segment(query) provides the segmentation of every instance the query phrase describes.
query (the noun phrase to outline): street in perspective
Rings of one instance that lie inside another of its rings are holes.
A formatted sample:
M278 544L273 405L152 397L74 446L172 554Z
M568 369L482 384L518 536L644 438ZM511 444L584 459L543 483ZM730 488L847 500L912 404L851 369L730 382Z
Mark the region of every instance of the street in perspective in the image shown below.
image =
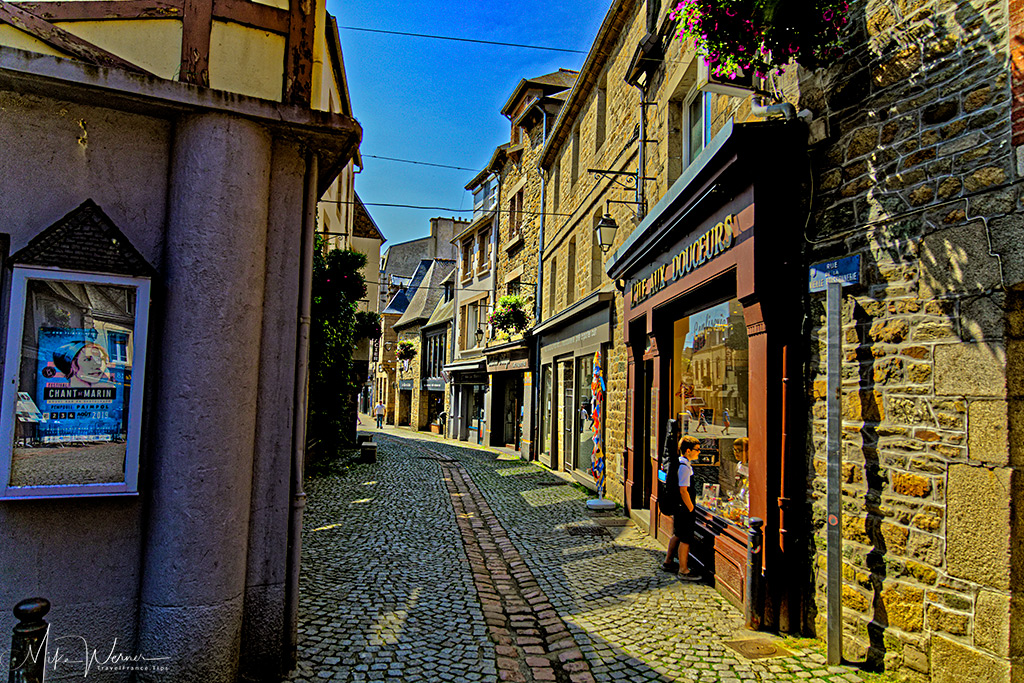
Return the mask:
M0 615L0 662L14 682L166 683L756 681L903 683L1024 683L1024 0L419 0L0 0Z

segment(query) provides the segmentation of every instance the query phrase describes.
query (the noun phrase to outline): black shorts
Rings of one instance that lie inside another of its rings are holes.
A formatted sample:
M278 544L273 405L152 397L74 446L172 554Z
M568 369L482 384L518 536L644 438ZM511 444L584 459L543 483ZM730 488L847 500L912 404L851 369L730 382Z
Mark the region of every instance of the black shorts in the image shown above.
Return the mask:
M673 535L677 537L682 543L688 544L692 543L695 523L695 517L694 513L686 508L685 504L680 504L680 508L673 517Z

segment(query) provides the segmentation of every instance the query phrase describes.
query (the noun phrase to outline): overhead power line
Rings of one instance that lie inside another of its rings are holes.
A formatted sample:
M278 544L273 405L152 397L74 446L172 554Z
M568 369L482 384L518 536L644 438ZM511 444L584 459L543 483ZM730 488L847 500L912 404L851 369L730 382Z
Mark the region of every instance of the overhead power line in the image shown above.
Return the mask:
M475 169L435 163L396 158L364 154L360 155L365 158L369 158L419 165L458 170L469 171L479 171L479 169Z
M394 35L462 42L540 50L580 54L588 54L584 51L562 48L521 44L448 36L443 36L424 34L357 27L340 26L339 29Z
M368 206L425 210L456 213L471 213L478 210L473 208L464 209L462 208L457 209L444 207L387 203L362 202L363 206ZM506 209L490 209L486 212L496 212L504 214L516 213L520 213L525 216L545 215L550 216L561 216L566 217L574 215L565 213L524 210L516 212ZM319 199L320 203L353 205L357 202L350 200L339 200Z

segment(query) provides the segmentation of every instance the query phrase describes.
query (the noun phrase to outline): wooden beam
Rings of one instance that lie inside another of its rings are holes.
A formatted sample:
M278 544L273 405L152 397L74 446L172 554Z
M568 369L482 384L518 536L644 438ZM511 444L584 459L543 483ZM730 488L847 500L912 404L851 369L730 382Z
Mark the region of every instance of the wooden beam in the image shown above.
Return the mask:
M182 39L181 62L178 80L209 88L209 61L211 34L213 17L213 0L184 0L183 32Z
M214 0L213 15L216 19L235 23L250 27L283 35L287 35L289 31L289 13L279 8L247 0Z
M283 102L310 107L312 92L312 78L316 0L290 0L289 19L289 30L287 39L283 91Z
M68 1L28 2L9 3L49 22L57 21L64 22L115 19L155 19L180 18L183 13L183 0L66 0Z
M182 19L185 0L61 0L42 2L12 2L11 4L48 21L66 22L83 21L136 19ZM275 7L245 0L214 0L213 15L215 19L287 36L289 29L289 12Z
M80 38L69 32L52 24L30 12L4 0L0 0L0 22L8 24L67 54L76 59L101 67L116 68L137 73L152 75L144 69L122 58Z

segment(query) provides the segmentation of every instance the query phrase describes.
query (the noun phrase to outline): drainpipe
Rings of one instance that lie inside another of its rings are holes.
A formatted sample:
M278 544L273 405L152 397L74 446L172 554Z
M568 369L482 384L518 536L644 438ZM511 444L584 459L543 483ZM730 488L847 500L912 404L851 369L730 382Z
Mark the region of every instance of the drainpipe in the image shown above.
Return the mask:
M795 119L797 115L794 105L787 102L777 103L779 104L764 105L764 96L756 94L751 97L751 111L752 115L763 118L772 117L777 115L781 115L788 121Z
M636 179L636 195L637 213L638 221L646 215L645 188L646 136L646 119L645 90L643 86L637 83L633 83L640 95L640 120L638 156L638 167Z
M301 243L300 284L298 312L298 330L293 402L295 409L292 439L291 488L285 593L285 609L286 633L284 659L290 669L295 667L297 653L297 635L302 522L305 497L303 485L309 369L309 345L311 320L312 274L318 193L318 159L315 153L307 153L306 188Z
M539 166L538 171L541 178L541 207L538 236L538 263L534 286L535 306L535 326L540 323L542 311L544 238L546 220L546 192L547 176ZM533 403L533 412L537 417L531 424L531 440L534 452L538 460L541 439L540 426L541 377L543 376L540 360L541 356L540 339L539 335L534 335L534 348L537 373L532 382ZM542 106L543 121L542 145L547 143L549 114Z

